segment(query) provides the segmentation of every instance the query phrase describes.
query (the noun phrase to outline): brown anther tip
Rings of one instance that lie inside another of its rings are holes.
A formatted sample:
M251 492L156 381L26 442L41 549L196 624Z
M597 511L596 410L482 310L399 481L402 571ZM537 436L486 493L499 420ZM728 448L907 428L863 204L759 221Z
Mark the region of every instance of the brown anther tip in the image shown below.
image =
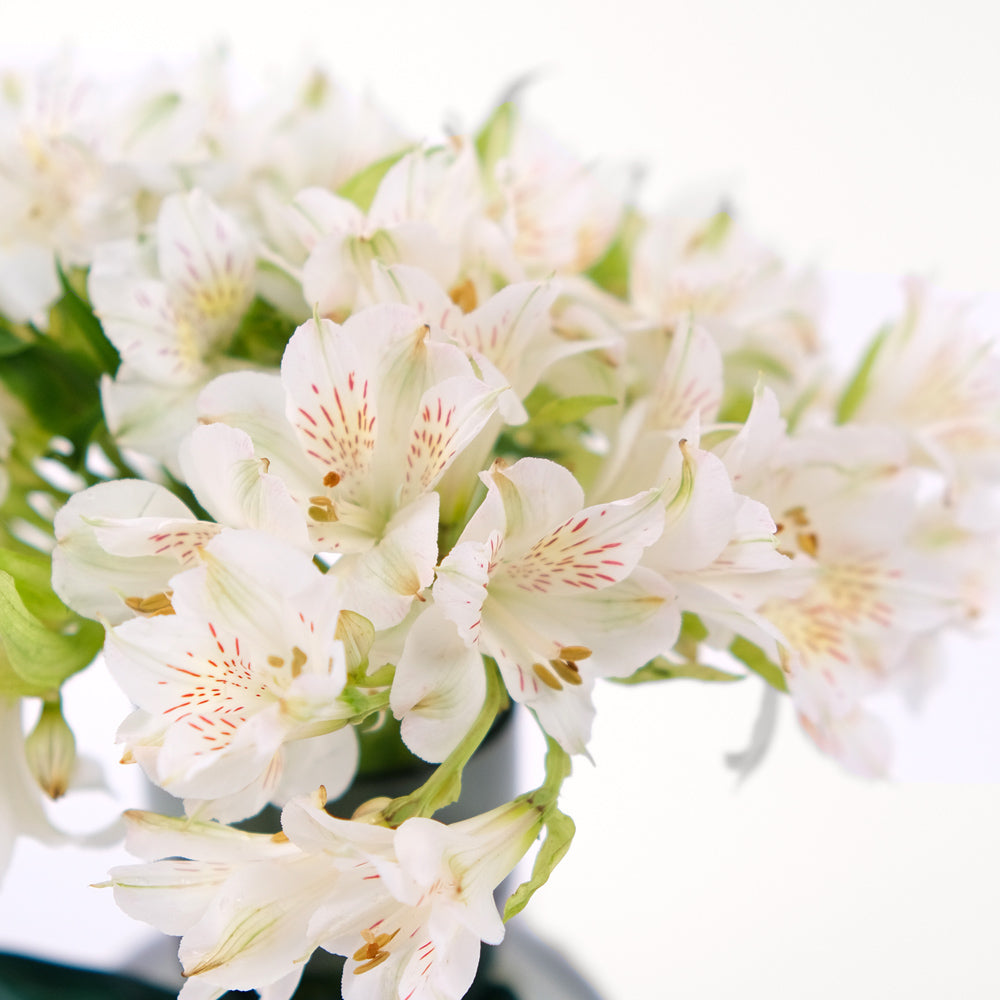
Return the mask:
M592 650L587 647L581 645L561 646L560 653L560 658L567 661L578 661L588 659L592 654Z
M290 842L288 837L283 831L279 831L272 835L271 841L278 844Z
M332 488L338 485L341 481L341 477L337 472L330 470L323 476L323 485L328 488Z

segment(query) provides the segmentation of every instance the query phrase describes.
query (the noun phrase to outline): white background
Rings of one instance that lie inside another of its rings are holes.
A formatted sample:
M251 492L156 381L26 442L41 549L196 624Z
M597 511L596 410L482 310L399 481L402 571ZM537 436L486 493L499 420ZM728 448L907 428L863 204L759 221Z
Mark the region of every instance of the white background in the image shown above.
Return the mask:
M435 132L445 120L472 128L513 78L532 73L528 109L578 152L646 164L645 204L652 209L691 189L730 193L748 224L797 264L816 263L834 272L831 321L837 338L860 339L896 302L895 275L916 271L981 300L983 321L1000 324L1000 143L998 132L1000 6L990 2L844 2L822 5L784 0L666 3L473 2L307 3L109 3L11 5L7 0L0 54L7 63L50 54L61 42L76 42L86 65L139 66L155 54L176 58L223 39L250 73L316 54L350 87L371 90L412 132ZM917 722L897 716L897 784L868 784L846 777L804 743L787 711L763 769L737 790L720 757L745 743L756 709L758 690L740 684L724 691L691 685L602 690L592 749L596 767L580 762L565 799L580 829L573 850L528 911L532 925L564 948L611 1000L675 997L694 1000L988 997L1000 995L996 942L1000 924L1000 724L1000 640L952 648L945 684ZM97 964L114 962L144 939L142 930L119 918L107 893L85 887L124 857L118 852L49 851L24 843L0 898L0 944ZM83 678L70 705L102 742L124 710L92 679Z

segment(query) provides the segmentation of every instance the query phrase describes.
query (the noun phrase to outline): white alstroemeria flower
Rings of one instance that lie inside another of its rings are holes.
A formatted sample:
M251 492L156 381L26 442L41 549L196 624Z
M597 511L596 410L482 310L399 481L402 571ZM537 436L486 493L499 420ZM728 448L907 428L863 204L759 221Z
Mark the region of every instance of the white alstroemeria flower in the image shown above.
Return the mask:
M295 273L297 259L306 251L299 275L306 304L324 316L340 321L361 306L372 303L372 262L387 266L398 263L417 265L431 273L439 284L458 293L472 278L464 277L464 263L484 271L480 258L488 252L481 246L491 235L478 233L485 223L481 188L474 150L469 142L408 152L386 172L366 213L348 199L321 188L306 188L295 197L285 220L294 235L277 232L286 269ZM470 287L475 296L475 282Z
M62 294L56 271L57 259L65 269L87 265L98 242L132 235L139 224L136 209L137 179L108 147L105 112L110 95L100 91L93 81L82 80L66 59L57 60L31 76L20 77L6 72L0 99L0 284L0 312L12 320L47 326L47 308Z
M176 448L183 435L195 425L195 399L206 382L228 366L220 356L254 295L255 244L234 218L214 204L203 192L197 190L165 198L159 212L155 247L137 244L109 244L99 249L89 277L89 293L105 333L121 354L122 364L116 376L102 384L102 399L108 425L120 443L158 459L177 474Z
M496 164L495 179L504 203L505 219L513 234L515 252L531 275L543 275L553 271L575 273L585 270L601 258L614 238L624 209L624 202L619 189L625 186L609 170L584 163L533 124L522 119L517 122L508 154Z
M758 612L766 600L780 594L798 594L805 586L794 573L791 561L777 549L774 523L768 509L760 502L737 493L720 458L682 439L678 445L668 448L658 478L667 485L666 521L662 535L646 552L641 563L659 572L675 589L680 610L697 614L709 631L710 642L725 647L737 633L773 650L778 631Z
M185 504L162 485L140 480L121 480L99 484L75 494L54 518L56 545L52 553L53 589L64 603L82 616L118 624L140 613L155 613L168 607L169 580L181 569L198 565L197 549L217 534L221 526L197 520Z
M489 460L489 455L504 424L522 424L529 418L522 402L556 362L593 349L615 345L618 336L605 330L591 336L561 337L552 310L564 281L511 283L471 309L458 305L428 272L402 264L374 270L374 291L382 301L404 301L469 355L487 383L507 389L498 398L498 410L473 444L462 452L440 484L442 522L450 524L465 516L479 472Z
M994 343L970 327L963 311L933 297L925 286L914 281L907 285L907 308L903 317L877 334L863 380L858 381L845 401L852 424L891 424L906 432L913 446L912 460L935 466L960 487L984 481L994 485L1000 477L1000 356Z
M138 709L121 728L119 737L156 783L184 799L198 814L234 820L256 813L268 801L282 802L291 795L322 782L339 793L352 779L358 753L353 731L340 728L353 712L339 700L347 678L344 650L335 633L341 602L338 588L303 553L263 533L226 530L200 548L201 566L178 574L170 580L168 613L130 621L109 630L105 653L111 673Z
M462 309L430 274L419 268L400 264L375 270L374 286L380 300L407 303L464 349L484 371L496 370L513 392L501 398L502 413L508 423L522 423L528 416L520 404L551 366L561 359L615 342L612 336L569 339L559 335L552 310L563 283L559 281L541 282L516 282L508 285L471 309Z
M335 190L368 165L394 153L399 153L412 143L369 95L354 93L319 65L296 65L287 74L280 70L252 115L243 115L250 173L264 185L288 197L312 185Z
M962 623L968 614L966 536L956 532L957 545L927 540L924 520L929 503L919 470L901 467L899 437L846 426L788 440L758 472L758 491L776 518L778 549L792 560L792 575L802 586L797 594L776 594L759 609L780 633L780 656L790 693L807 730L821 747L836 753L849 766L871 773L875 761L886 759L872 724L865 721L864 701L872 694L910 685L907 665L916 642L932 640L942 628Z
M777 385L798 391L814 373L819 349L816 315L819 301L814 278L809 275L790 275L776 254L757 243L725 209L701 216L666 214L651 218L635 244L630 267L630 297L637 310L672 327L691 316L710 331L727 363L726 389L750 393L762 369Z
M352 608L372 619L380 629L403 619L415 595L431 583L437 556L438 497L433 488L463 448L479 433L495 408L498 392L477 378L467 357L457 346L434 339L430 328L413 308L383 304L360 311L341 327L328 320L305 322L292 337L284 354L280 379L238 372L214 381L201 396L202 420L222 422L245 431L253 442L256 454L284 482L307 528L313 551L343 553L333 572L351 583L346 592Z
M521 799L449 826L430 819L412 818L396 829L331 817L316 796L289 801L282 813L283 837L244 833L230 828L134 812L129 814L128 848L148 863L112 869L109 881L119 905L129 914L182 937L179 953L187 980L180 1000L214 1000L228 989L256 989L264 1000L288 1000L306 961L317 946L346 958L342 991L346 1000L459 1000L473 983L482 941L498 944L505 932L492 893L517 864L540 832L540 810Z
M137 614L157 614L169 605L169 579L180 570L199 565L199 549L225 527L265 531L305 551L313 551L296 505L281 480L267 472L267 465L254 457L252 443L243 432L221 426L201 427L180 447L181 471L198 499L215 521L201 521L164 486L141 480L119 480L96 485L72 496L53 521L57 545L53 552L53 585L62 600L80 614L117 624Z
M661 463L676 459L676 442L683 437L693 439L700 424L709 423L716 418L723 391L722 359L714 340L702 326L684 319L673 331L655 330L656 350L633 357L629 367L634 368L629 395L633 398L614 428L614 441L602 465L600 474L590 492L599 497L644 489L659 480Z
M443 615L454 623L467 646L496 659L511 697L532 707L544 729L572 754L584 752L594 711L590 695L596 677L624 676L674 644L680 623L672 589L658 574L636 567L644 549L656 541L663 527L664 513L660 490L650 490L624 500L583 508L583 491L568 470L548 460L525 458L507 468L481 474L489 492L457 543L439 566L433 596ZM436 669L419 654L430 647L409 645L396 669L400 684L426 670L433 677ZM423 756L425 747L412 747Z

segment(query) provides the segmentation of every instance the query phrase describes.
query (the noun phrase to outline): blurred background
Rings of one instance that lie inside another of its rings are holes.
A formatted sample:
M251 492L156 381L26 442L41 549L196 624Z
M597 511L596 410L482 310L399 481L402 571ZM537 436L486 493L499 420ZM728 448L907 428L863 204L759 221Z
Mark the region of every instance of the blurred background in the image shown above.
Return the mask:
M827 329L845 355L899 306L899 277L918 273L973 301L980 325L1000 331L1000 135L998 130L1000 6L985 0L803 4L787 0L603 3L509 0L502 3L285 1L278 5L178 0L155 6L82 0L6 8L0 65L23 67L71 50L82 67L123 76L157 58L177 64L223 41L249 80L317 58L347 87L370 92L413 134L475 127L510 84L527 75L526 110L580 155L642 166L642 206L654 210L686 196L727 195L748 227L797 266L816 265L828 274ZM752 681L711 690L689 682L600 690L591 764L581 760L567 788L565 809L578 823L574 848L526 913L531 928L560 947L610 1000L663 996L696 1000L985 997L1000 995L996 940L1000 925L1000 632L984 622L985 640L952 643L942 684L918 717L886 705L897 744L893 783L867 783L845 775L809 747L786 710L764 765L739 788L722 756L747 744L761 694ZM126 857L120 847L86 851L21 843L0 896L0 947L108 967L144 945L148 931L119 915L109 894L88 887ZM66 709L84 744L100 750L126 806L138 795L110 742L127 706L95 670L69 684ZM67 826L93 827L122 806L96 791L62 815ZM537 738L525 724L525 786L534 779Z

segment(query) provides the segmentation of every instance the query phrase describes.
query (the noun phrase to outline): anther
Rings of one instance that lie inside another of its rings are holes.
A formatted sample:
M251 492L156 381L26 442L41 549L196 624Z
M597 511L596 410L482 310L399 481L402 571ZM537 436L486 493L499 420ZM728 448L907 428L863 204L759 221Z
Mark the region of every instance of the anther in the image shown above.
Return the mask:
M323 476L323 485L328 488L332 488L338 485L341 481L341 477L337 472L330 470Z
M136 597L125 598L126 605L132 610L150 617L164 615L171 615L175 613L171 603L170 596L167 592L161 592L144 598Z
M549 662L560 678L571 685L581 685L583 681L580 675L577 665L572 661L556 659Z
M559 655L561 659L574 662L587 659L592 655L592 651L587 647L578 645L561 647Z
M815 558L818 552L818 537L815 532L802 532L797 534L796 539L801 550L808 555Z
M547 686L554 690L562 690L562 685L556 676L544 665L540 663L535 663L532 668L536 676Z

